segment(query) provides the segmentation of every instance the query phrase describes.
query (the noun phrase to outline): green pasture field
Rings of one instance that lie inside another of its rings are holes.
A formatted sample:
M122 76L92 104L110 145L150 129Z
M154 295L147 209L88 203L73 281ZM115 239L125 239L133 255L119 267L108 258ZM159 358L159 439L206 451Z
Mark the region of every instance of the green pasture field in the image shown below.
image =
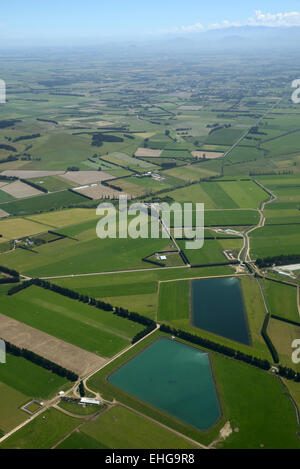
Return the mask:
M120 187L123 191L128 193L134 196L149 195L153 192L154 193L159 191L165 189L171 188L173 185L168 182L168 178L161 180L156 180L151 177L142 177L140 178L136 176L131 176L128 178L115 180L114 184Z
M161 173L164 175L166 174L170 176L173 176L182 180L192 182L200 180L198 179L216 175L217 173L216 171L203 168L201 168L201 164L198 165L194 164L192 165L186 166L182 166L175 168L170 169Z
M237 239L226 239L222 240L212 239L214 240L209 239L205 240L202 249L190 250L186 249L185 245L186 241L178 240L179 247L183 250L189 261L190 265L202 265L224 263L230 263L223 253L224 250L231 250L236 256L244 244L241 238Z
M93 439L100 443L101 447L124 449L195 449L197 446L190 443L185 439L162 427L158 423L148 420L147 418L119 405L111 408L101 414L96 420L88 422L81 428L80 433Z
M130 344L130 340L139 332L144 328L136 323L118 317L109 312L103 311L39 287L33 286L12 296L1 298L0 303L1 303L6 315L33 327L79 347L102 356L112 356L126 346Z
M16 216L21 216L28 215L40 212L45 212L53 210L58 210L64 207L72 205L81 204L89 201L88 200L76 193L67 190L65 191L37 196L3 204L0 204L0 208L4 209L6 211L10 214Z
M257 225L260 217L258 211L254 210L205 210L205 226L241 226L246 225L250 226L253 225Z
M23 422L27 417L24 411L21 410L21 407L29 401L29 397L2 382L1 381L1 375L0 377L0 432L6 433L8 432Z
M33 399L47 399L51 397L68 383L67 379L62 378L55 374L50 372L39 366L21 357L17 357L7 353L7 363L0 367L0 381L10 387L14 389L20 393ZM3 301L3 295L0 300Z
M40 415L0 444L0 449L50 449L73 430L80 424L80 420L69 416L56 409L51 408Z
M221 182L205 182L198 184L196 184L169 192L167 195L171 197L176 201L183 202L204 203L207 209L217 209L215 208L232 209L241 208L245 209L258 208L261 202L268 199L268 194L251 181L223 181Z
M284 366L285 366L299 372L300 370L300 366L293 363L292 358L292 354L295 350L292 346L293 342L300 337L300 321L298 326L281 321L271 318L268 327L268 334L279 356L280 362Z
M43 232L47 231L51 228L45 224L35 222L35 221L22 218L17 218L11 219L7 218L9 219L0 220L0 232L4 239L10 240L23 238L27 236L31 236Z
M246 130L240 129L226 128L228 129L222 129L214 132L206 138L205 143L205 145L217 144L224 145L232 145L239 139L245 131Z
M299 448L300 444L295 433L298 429L294 407L284 393L280 383L272 376L263 371L235 361L218 354L210 353L214 375L222 408L223 416L216 426L207 432L201 432L126 393L110 384L107 379L112 372L138 353L157 338L165 335L158 332L141 343L135 349L128 352L92 377L89 381L88 386L97 392L101 389L103 397L110 400L114 398L136 410L204 444L209 444L218 438L220 430L229 419L234 428L239 428L239 432L233 432L225 442L220 442L218 446L232 448L260 448L261 443L266 448ZM269 431L265 431L266 425Z
M0 189L0 204L3 203L4 203L16 200L14 197L9 194L5 192Z
M113 163L114 165L118 165L141 172L148 171L156 167L150 163L144 161L140 159L134 158L124 153L119 152L115 152L108 155L104 155L100 157L109 163ZM101 167L101 160L99 163Z
M43 188L44 188L48 190L48 192L54 192L64 190L69 188L76 187L76 183L73 183L73 182L58 176L48 176L44 178L39 177L39 178L26 179L28 180L28 181L39 185Z
M298 209L294 208L295 209L273 210L265 210L264 212L266 219L266 225L287 224L299 224L300 226L300 212Z
M66 170L70 166L80 166L81 161L93 155L94 149L91 145L91 136L81 135L73 135L68 132L56 132L53 134L49 134L44 136L37 141L31 151L32 156L41 158L41 161L31 162L26 169L64 170Z
M299 153L300 130L294 133L290 133L269 141L263 143L263 148L269 151L272 156L291 154L295 153Z
M186 280L187 281L183 281L173 282L164 282L160 283L159 290L159 295L158 318L160 322L176 320L177 318L181 319L184 318L189 319L190 315L190 281Z
M276 282L265 280L260 280L261 283L270 314L271 314L287 319L298 322L300 322L300 319L297 304L297 288L287 285Z
M130 238L124 239L111 238L103 239L98 238L96 232L96 223L89 222L86 230L77 234L77 240L65 238L55 243L51 243L34 248L39 254L33 253L29 251L18 249L14 251L3 255L2 261L3 265L14 266L19 272L26 272L30 275L46 277L50 276L69 275L110 271L154 268L151 264L143 262L142 259L153 253L171 249L169 239L160 239L144 238L134 239ZM77 228L73 227L72 233L76 232ZM82 226L77 229L81 231Z
M79 430L78 431L74 432L58 445L57 449L62 450L86 449L84 450L90 449L94 450L109 449L98 441L92 438Z
M96 209L92 208L75 208L71 209L67 209L59 211L51 212L35 215L25 218L30 220L56 228L60 228L71 225L75 225L81 223L92 220L96 220L100 218L96 214Z
M79 277L55 279L52 282L58 285L77 291L81 293L86 292L87 295L97 298L102 298L102 295L108 294L111 296L126 296L126 293L132 294L136 292L144 294L157 292L158 285L158 281L195 278L223 275L230 275L233 271L229 266L217 266L217 267L199 268L189 269L191 268L169 269L157 269L149 271L119 273L109 274L105 274L98 276Z
M260 258L271 257L279 255L294 254L299 254L300 252L299 236L300 230L300 225L284 225L280 226L272 225L268 225L255 231L250 233L251 243L251 258Z

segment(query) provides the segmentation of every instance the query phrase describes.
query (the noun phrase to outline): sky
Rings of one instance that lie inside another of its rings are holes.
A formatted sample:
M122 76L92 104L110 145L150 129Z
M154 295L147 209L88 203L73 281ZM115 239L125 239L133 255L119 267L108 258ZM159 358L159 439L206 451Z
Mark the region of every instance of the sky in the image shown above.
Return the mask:
M287 26L300 25L300 0L225 0L215 0L211 2L204 0L57 0L15 0L1 2L0 17L0 46L9 45L10 42L24 44L31 41L36 41L42 43L46 41L55 42L74 39L80 40L133 38L150 37L172 34L190 34L217 28L246 25Z

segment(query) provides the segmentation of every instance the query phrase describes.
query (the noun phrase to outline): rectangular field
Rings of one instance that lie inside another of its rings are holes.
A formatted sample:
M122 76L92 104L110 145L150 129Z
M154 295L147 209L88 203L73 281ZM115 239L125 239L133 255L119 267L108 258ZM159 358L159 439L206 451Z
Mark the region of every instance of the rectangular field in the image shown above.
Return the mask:
M115 316L110 312L103 311L47 290L33 286L12 296L0 299L1 308L6 315L53 336L97 355L110 357L129 344L136 333L141 331L143 327L133 322Z

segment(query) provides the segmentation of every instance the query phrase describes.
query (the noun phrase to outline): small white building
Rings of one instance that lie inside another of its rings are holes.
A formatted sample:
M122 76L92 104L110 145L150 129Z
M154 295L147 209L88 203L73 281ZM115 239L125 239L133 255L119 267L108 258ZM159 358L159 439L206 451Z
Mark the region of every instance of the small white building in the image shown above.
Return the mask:
M91 398L86 398L84 397L80 399L80 405L97 405L97 406L101 405L101 401L99 399Z

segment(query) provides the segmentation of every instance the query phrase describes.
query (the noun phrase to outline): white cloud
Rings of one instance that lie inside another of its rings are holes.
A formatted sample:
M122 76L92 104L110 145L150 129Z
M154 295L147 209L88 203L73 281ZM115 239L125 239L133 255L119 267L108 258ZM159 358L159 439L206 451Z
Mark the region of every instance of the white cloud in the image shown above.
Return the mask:
M198 22L194 24L186 26L174 27L170 29L166 30L161 30L160 33L184 33L199 32L207 30L222 29L233 27L239 27L247 25L254 26L266 26L273 27L280 26L285 27L296 26L300 26L300 11L288 12L271 14L273 13L264 13L260 10L255 10L254 17L250 17L246 23L234 22L226 20L212 24L211 24L206 27L204 27L202 23Z
M242 26L242 24L238 22L231 22L227 20L223 20L222 22L209 25L206 29L208 30L219 29L224 29L232 27L238 27Z
M264 13L260 10L255 10L255 16L248 20L249 24L255 26L259 25L272 27L281 26L287 27L292 26L300 26L300 12L296 11L292 12L278 13L274 14L270 13Z

